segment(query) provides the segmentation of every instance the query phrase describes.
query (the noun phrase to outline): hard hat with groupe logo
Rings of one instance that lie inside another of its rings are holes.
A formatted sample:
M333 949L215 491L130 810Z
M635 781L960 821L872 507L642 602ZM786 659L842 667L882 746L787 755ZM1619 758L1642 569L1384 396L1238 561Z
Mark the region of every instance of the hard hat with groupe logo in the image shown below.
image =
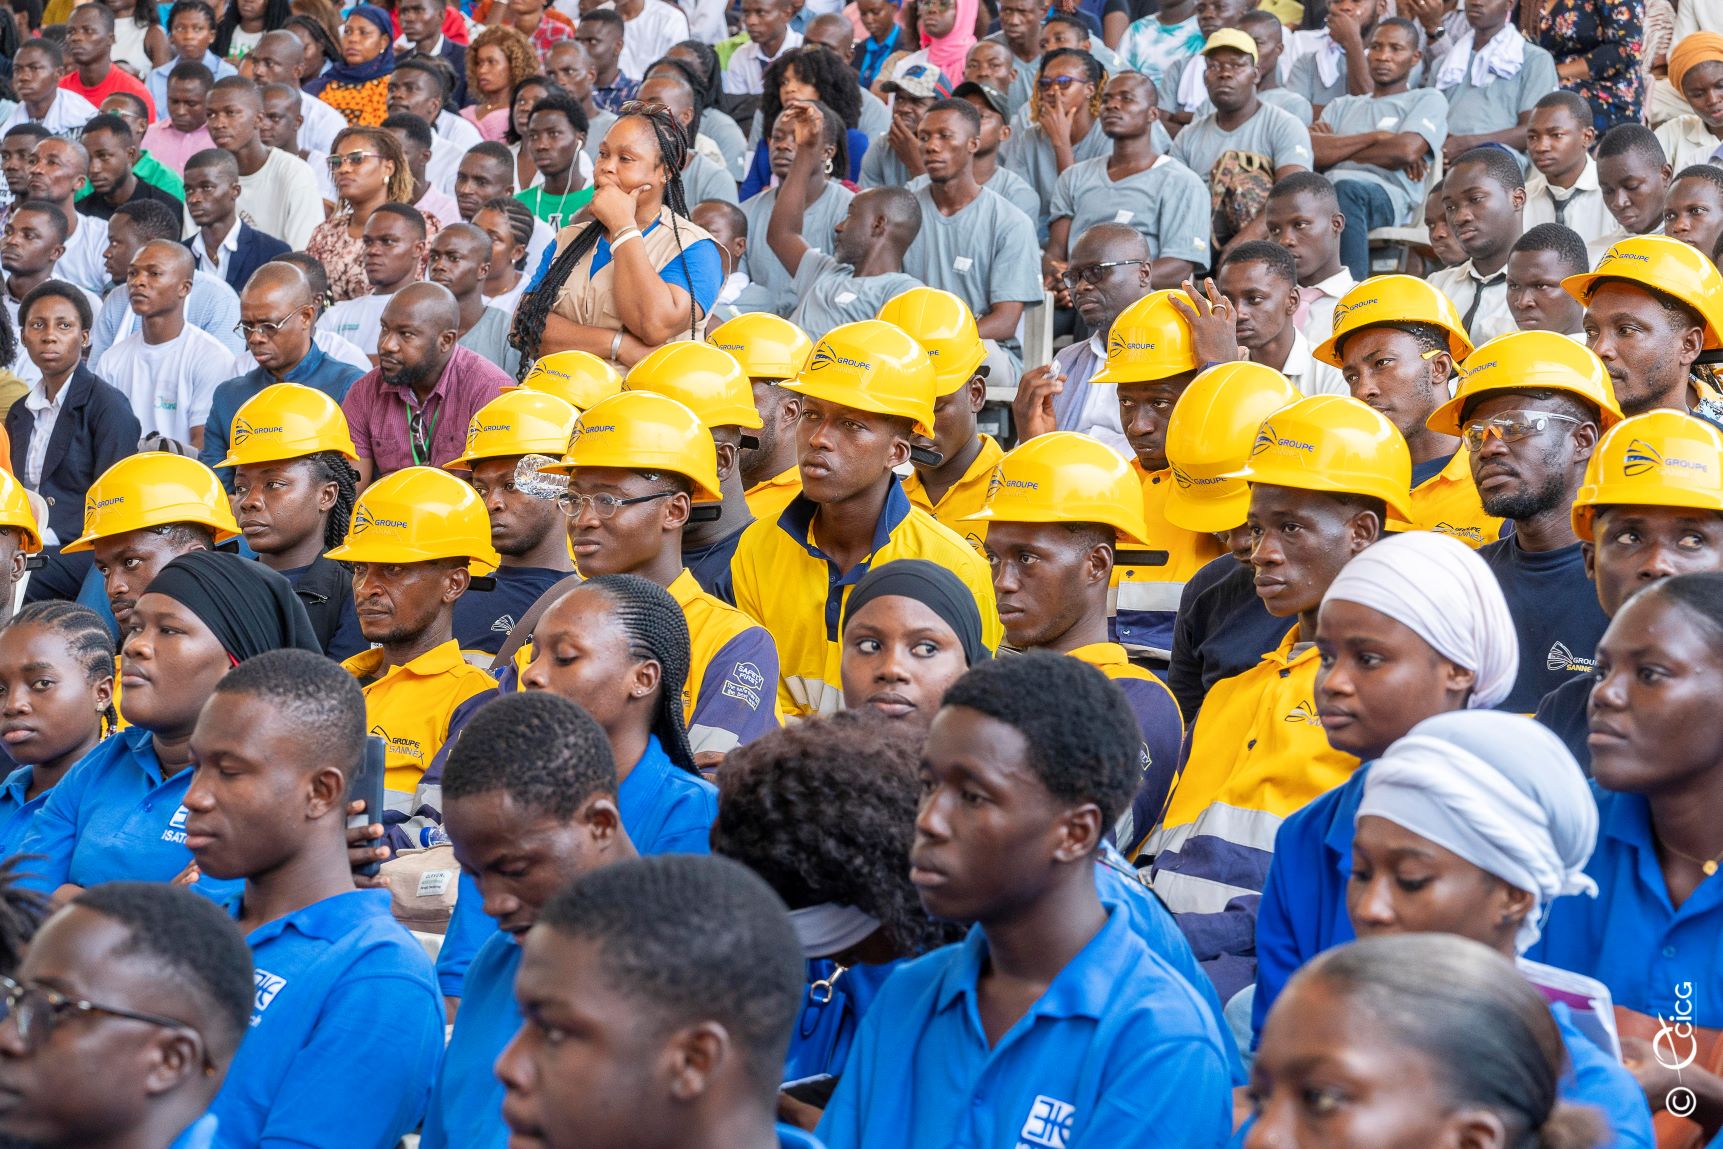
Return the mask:
M1247 460L1263 419L1300 399L1300 392L1280 373L1260 363L1238 362L1217 365L1199 374L1181 396L1169 420L1165 437L1166 453L1174 481L1163 510L1169 522L1191 531L1216 532L1230 530L1244 524L1249 505L1248 484L1235 475Z
M186 522L210 528L217 543L239 535L225 488L212 470L194 458L163 452L146 452L122 458L100 476L86 493L83 534L62 548L64 552L90 551L93 541L136 530Z
M1153 292L1132 304L1116 318L1108 334L1105 364L1090 379L1090 383L1123 384L1151 382L1194 371L1199 367L1189 321L1172 303L1173 297L1186 295L1182 291L1163 290Z
M30 503L29 492L10 474L0 470L0 527L17 529L23 536L22 550L26 554L35 554L43 549L38 523Z
M1498 336L1476 349L1460 366L1458 388L1453 398L1433 412L1425 424L1438 433L1456 436L1462 433L1462 415L1468 404L1488 394L1539 390L1568 392L1599 409L1602 428L1606 430L1623 418L1605 367L1593 352L1563 335L1545 331L1521 331Z
M681 475L693 483L693 502L721 501L715 445L708 428L689 407L669 397L652 392L626 392L602 402L580 418L567 454L561 462L543 467L541 471L567 474L584 467L659 472Z
M1593 541L1597 508L1618 505L1689 508L1723 514L1723 433L1707 421L1673 410L1655 410L1623 421L1605 433L1588 464L1586 476L1572 508L1572 524L1580 540Z
M667 396L692 409L707 429L729 426L758 430L763 424L754 402L751 382L734 356L710 344L680 341L662 345L637 363L626 375L621 388L625 392L649 391Z
M556 395L581 411L620 391L622 376L605 360L584 351L568 350L540 357L520 384L504 390L529 389Z
M880 320L865 320L836 327L817 342L801 372L783 386L804 396L861 411L911 420L915 434L932 438L936 381L934 365L926 350L901 328Z
M801 369L812 349L812 340L798 327L788 320L770 312L754 312L737 315L708 334L707 342L733 356L750 379L782 380L794 377Z
M964 517L964 521L1043 523L1096 523L1114 528L1121 543L1147 547L1142 483L1126 461L1110 448L1087 435L1074 432L1053 432L1033 437L1006 454L996 468L985 507Z
M580 412L564 400L552 394L523 388L503 393L476 412L470 422L463 454L442 465L448 470L470 470L475 462L487 459L529 455L546 455L558 460L565 452Z
M1591 271L1566 277L1561 286L1581 304L1588 306L1599 287L1611 280L1623 280L1661 292L1690 306L1704 321L1704 350L1723 349L1723 275L1711 259L1687 243L1661 234L1628 237L1610 246Z
M216 466L230 467L296 459L323 452L338 452L356 464L358 457L343 410L338 402L320 390L295 383L277 383L263 389L238 408L231 424L228 453Z
M328 558L353 563L413 563L449 559L467 559L470 573L483 576L500 566L500 557L490 542L491 524L485 506L469 484L446 471L423 465L398 470L376 481L358 497L343 544L327 552Z
M950 292L928 287L916 287L895 296L882 307L877 318L901 328L921 345L933 361L936 381L936 395L941 397L954 393L972 379L986 358L986 352L972 311L962 299Z
M1356 285L1343 296L1335 308L1333 334L1312 352L1315 358L1336 367L1342 367L1341 347L1347 338L1363 329L1380 326L1398 327L1415 323L1432 325L1441 329L1447 337L1447 348L1456 365L1474 350L1459 311L1445 293L1425 281L1409 275L1393 274L1373 277Z
M1269 415L1258 428L1246 465L1235 474L1249 482L1331 494L1356 495L1380 499L1394 518L1410 522L1411 461L1405 439L1384 415L1352 397L1320 395L1304 398Z

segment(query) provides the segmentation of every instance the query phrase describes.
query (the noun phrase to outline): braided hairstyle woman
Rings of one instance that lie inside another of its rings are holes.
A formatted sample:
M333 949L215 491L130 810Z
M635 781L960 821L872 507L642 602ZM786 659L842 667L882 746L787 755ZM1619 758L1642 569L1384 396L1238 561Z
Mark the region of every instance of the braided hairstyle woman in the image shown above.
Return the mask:
M358 475L343 455L333 451L324 451L307 456L304 460L310 469L312 481L317 484L333 483L337 489L336 501L324 519L324 551L330 550L342 544L347 534L355 504Z
M562 290L577 267L605 235L603 227L595 221L589 222L556 256L535 289L521 297L509 341L522 355L516 379L523 379L537 359L545 324ZM677 221L690 218L681 176L690 146L688 135L669 110L660 105L632 101L624 105L611 133L631 118L647 122L655 137L662 174L663 201L671 210L670 226L678 249L677 258L684 276L692 280ZM689 331L698 330L699 310L690 291L689 296Z
M63 600L46 600L24 606L4 626L10 628L32 625L39 626L60 636L70 657L83 668L86 682L92 686L103 678L113 678L115 671L116 646L106 623L90 608L74 602ZM118 713L112 701L102 713L105 733L118 727Z
M684 722L682 697L691 662L690 638L684 611L665 589L640 576L631 574L603 575L586 581L579 590L600 592L610 600L614 614L628 637L630 657L657 662L660 668L657 703L650 733L656 737L670 760L681 769L698 775Z

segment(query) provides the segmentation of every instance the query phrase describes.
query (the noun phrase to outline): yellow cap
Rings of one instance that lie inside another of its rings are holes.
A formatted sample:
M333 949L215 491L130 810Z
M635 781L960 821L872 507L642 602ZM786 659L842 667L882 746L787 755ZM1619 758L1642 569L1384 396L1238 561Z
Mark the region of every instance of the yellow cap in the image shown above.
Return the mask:
M43 549L39 527L31 506L28 491L9 473L0 470L0 526L18 529L24 536L23 552L27 554L35 554Z
M1593 541L1596 508L1619 505L1689 508L1723 514L1723 433L1706 421L1674 410L1656 410L1622 421L1604 435L1589 462L1585 479L1572 508L1572 524L1579 539Z
M1623 419L1604 365L1589 349L1560 334L1544 331L1525 331L1506 334L1487 341L1461 364L1458 389L1453 398L1431 414L1425 425L1439 433L1458 436L1462 430L1462 412L1471 401L1491 393L1548 390L1568 392L1598 408L1602 428L1606 430Z
M1191 531L1216 532L1234 529L1245 522L1249 504L1248 484L1235 474L1244 466L1264 418L1298 400L1301 394L1282 374L1260 363L1236 362L1216 366L1201 372L1180 397L1167 424L1165 447L1174 482L1164 507L1165 517L1175 525Z
M567 455L561 462L540 468L544 472L569 473L581 467L598 467L678 474L693 483L692 499L696 502L721 501L714 442L709 429L689 407L662 394L630 391L603 401L581 417Z
M622 377L608 362L584 351L568 350L539 358L520 385L503 390L529 389L555 395L581 411L620 391Z
M326 553L328 558L353 563L413 563L465 557L471 574L484 575L500 566L500 557L490 542L490 520L484 505L470 485L442 469L414 465L379 479L358 496L344 543Z
M448 470L470 470L473 463L487 459L535 454L560 458L567 451L569 440L580 412L564 400L549 393L521 388L507 392L492 400L475 413L469 424L464 453L442 465Z
M1171 301L1176 295L1188 298L1182 291L1163 290L1153 292L1132 304L1115 319L1108 336L1106 362L1090 379L1091 384L1124 384L1152 382L1196 370L1200 365L1196 358L1191 329L1185 316L1174 307Z
M227 456L215 465L229 467L295 459L327 451L337 452L356 463L358 458L342 408L334 399L317 389L293 383L278 383L267 387L238 407L232 422Z
M1723 275L1709 258L1687 243L1662 235L1631 236L1610 246L1591 272L1565 277L1561 286L1580 303L1588 306L1595 291L1606 280L1630 281L1683 301L1704 319L1704 350L1723 349Z
M1347 337L1365 328L1377 326L1399 326L1412 323L1430 324L1442 329L1447 333L1449 351L1456 364L1471 354L1474 348L1459 312L1447 295L1423 280L1407 275L1396 274L1372 277L1356 285L1343 296L1335 308L1333 334L1312 352L1315 358L1336 367L1344 366L1339 347Z
M625 392L647 391L667 396L692 409L707 429L729 426L758 430L764 424L753 401L752 383L735 357L711 344L680 341L662 345L635 364L625 377L621 388Z
M882 306L877 318L901 328L926 350L934 364L937 396L942 397L956 392L973 378L987 356L972 311L963 300L950 292L919 286L899 294Z
M1350 397L1322 395L1307 397L1277 411L1264 420L1256 434L1247 464L1236 474L1249 482L1331 494L1348 494L1381 499L1394 519L1410 522L1411 461L1405 439L1381 413Z
M1201 50L1203 55L1219 49L1232 49L1245 53L1254 61L1258 60L1258 48L1252 36L1248 33L1236 28L1219 28L1208 37Z
M1123 544L1147 547L1142 482L1121 456L1093 438L1076 432L1053 432L1033 437L1006 454L996 468L984 508L964 517L963 521L1038 523L1095 523L1112 527Z
M801 369L812 349L812 341L798 326L779 316L768 312L738 314L708 334L707 342L733 356L750 379L784 380L794 377Z
M211 529L218 543L239 535L227 493L213 471L194 458L161 452L146 452L120 459L99 477L86 493L83 535L62 547L63 552L88 551L94 541L135 530L179 523L199 524Z
M794 392L861 411L909 419L916 434L932 438L936 384L933 361L919 343L896 325L877 320L867 320L835 327L816 343L802 372L783 386Z

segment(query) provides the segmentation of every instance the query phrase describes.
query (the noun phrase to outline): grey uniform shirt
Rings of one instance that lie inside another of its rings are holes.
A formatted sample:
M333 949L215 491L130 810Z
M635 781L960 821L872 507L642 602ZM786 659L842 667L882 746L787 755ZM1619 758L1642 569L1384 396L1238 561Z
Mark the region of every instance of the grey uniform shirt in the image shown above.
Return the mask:
M996 166L994 176L982 185L1002 196L1033 219L1039 214L1040 201L1034 190L1014 171L1001 164ZM931 178L924 174L913 178L906 186L909 190L914 191L931 185Z
M911 177L903 163L892 149L888 141L889 125L888 129L871 138L860 167L858 182L862 189L892 186L905 186Z
M596 115L589 117L589 127L582 149L589 158L596 161L599 153L599 147L609 129L615 122L617 117L611 112L600 110Z
M1087 229L1102 223L1124 223L1138 231L1148 242L1151 258L1167 257L1188 260L1201 268L1210 265L1210 199L1205 182L1174 158L1161 155L1150 168L1114 182L1108 175L1108 156L1082 161L1063 172L1056 185L1051 214L1053 219L1071 219L1067 251Z
M1447 102L1431 89L1412 89L1387 96L1342 96L1326 106L1321 117L1336 136L1357 135L1378 130L1396 133L1414 132L1424 139L1430 148L1429 161L1440 155L1447 136ZM1422 181L1415 181L1403 170L1393 170L1348 159L1333 166L1328 172L1330 180L1355 179L1377 185L1387 191L1400 226L1411 225L1414 206L1421 218L1424 195Z
M1231 132L1222 129L1213 115L1194 121L1183 130L1173 144L1170 154L1206 181L1223 153L1234 151L1265 157L1271 169L1293 166L1308 168L1314 166L1309 131L1290 114L1277 107L1262 102L1255 114Z
M928 286L948 291L962 298L978 318L996 303L1014 301L1030 304L1043 300L1034 225L1024 213L984 186L975 200L950 217L943 215L935 204L929 186L915 191L922 215L922 229L904 257L904 269ZM1017 344L1015 339L1000 342L1005 349L1015 355Z
M773 311L786 316L796 302L791 285L791 277L765 240L768 225L779 189L772 187L758 193L741 206L748 221L749 237L758 237L758 242L750 242L745 253L751 280L771 293ZM819 197L807 206L803 220L802 237L813 249L829 252L833 246L836 223L845 217L854 194L835 181L828 179Z
M471 330L459 339L459 345L467 348L501 369L514 379L519 363L519 352L509 344L508 337L511 325L511 315L495 306L486 306L480 319Z
M857 128L871 139L875 136L887 132L890 126L891 114L885 103L864 87L861 91L861 108Z
M853 268L824 252L809 250L804 254L793 281L793 290L797 303L788 318L815 340L839 325L873 319L886 302L905 291L924 285L913 276L902 272L856 278Z
M733 204L738 203L737 184L728 171L697 152L693 152L688 166L683 170L682 177L687 202L690 208L703 200L716 199Z
M1000 163L1014 171L1033 189L1039 202L1037 213L1032 217L1038 238L1044 241L1055 187L1060 174L1053 145L1043 129L1037 124L1027 123L1025 112L1014 127L1012 136L1000 149ZM1112 141L1103 133L1098 117L1086 135L1072 144L1073 163L1111 155Z
M1466 80L1443 92L1449 106L1448 117L1449 133L1456 135L1474 135L1503 131L1516 125L1520 115L1533 109L1539 99L1557 90L1560 86L1553 57L1547 50L1528 41L1524 47L1524 60L1514 77L1494 77L1489 84L1478 86Z
M708 137L720 150L723 155L730 158L730 173L734 181L739 182L745 177L752 153L747 146L747 141L740 127L732 117L715 108L708 108L702 114L698 132Z

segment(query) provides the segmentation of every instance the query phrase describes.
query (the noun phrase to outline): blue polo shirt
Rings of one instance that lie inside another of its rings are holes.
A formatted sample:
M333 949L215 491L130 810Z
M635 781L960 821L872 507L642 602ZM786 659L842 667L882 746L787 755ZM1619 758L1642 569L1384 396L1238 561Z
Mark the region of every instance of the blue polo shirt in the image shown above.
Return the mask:
M350 890L253 929L247 939L255 964L256 994L248 1033L210 1110L221 1119L215 1145L224 1149L339 1145L347 1149L389 1149L420 1124L442 1052L444 1016L429 957L410 933L393 919L387 890Z
M39 809L20 847L20 852L35 855L21 876L23 885L48 894L67 882L85 888L110 881L172 881L194 859L184 844L185 809L182 802L194 771L188 766L164 781L149 730L131 726L108 737L69 770ZM218 900L237 896L244 888L241 880L222 881L205 876L198 881L202 891Z
M52 790L45 790L32 799L26 799L33 775L33 766L26 765L15 768L0 785L0 858L14 856L21 852L24 839L32 825L36 814L46 802Z
M865 1143L903 1149L947 1149L1023 1145L1053 1149L1140 1143L1149 1129L1154 1143L1194 1149L1224 1145L1232 1129L1230 1077L1220 1034L1197 993L1134 933L1127 912L1112 906L1100 931L1054 979L1044 994L995 1045L989 1045L978 1011L978 981L989 957L985 935L977 925L966 940L905 964L888 983L864 1021L842 1078L817 1132L832 1149L857 1149Z
M1610 621L1599 606L1594 585L1586 575L1580 542L1548 552L1528 552L1521 548L1512 534L1477 550L1496 575L1517 631L1520 653L1518 674L1510 695L1496 708L1512 713L1531 714L1549 692L1576 677L1588 675L1595 665L1595 650Z
M522 616L544 593L571 573L565 570L503 566L494 571L495 587L488 591L469 589L456 601L453 612L453 634L463 651L478 650L494 655Z
M816 981L832 978L838 967L828 960L807 961L807 988L792 1036L783 1075L785 1083L824 1074L842 1077L860 1023L892 973L905 963L898 961L882 964L857 964L844 970L830 987L830 996L818 1001L813 992Z
M684 547L682 554L684 564L703 590L730 605L735 606L735 594L730 567L738 546L750 520L735 532L705 547L697 548Z
M1723 876L1706 877L1678 909L1672 905L1658 858L1647 802L1641 795L1608 791L1593 783L1600 814L1599 837L1586 871L1600 887L1597 897L1565 897L1554 903L1541 938L1526 957L1594 977L1609 987L1615 1004L1643 1014L1674 1018L1677 1013L1677 987L1689 982L1692 995L1681 1003L1697 1026L1723 1028Z
M299 383L323 392L338 403L342 401L354 382L364 374L357 367L330 358L314 342L304 359L279 380L261 366L218 385L213 394L205 431L204 444L199 453L200 460L211 467L227 456L233 419L243 404L268 387L279 382ZM232 468L216 470L226 488L232 490Z
M492 1069L501 1053L521 1027L522 1019L513 987L522 958L522 948L513 936L495 929L493 920L481 913L479 917L494 927L467 970L466 990L432 1091L419 1149L505 1149L510 1133L500 1114L505 1090ZM466 890L457 904L465 904Z
M1569 1064L1559 1085L1559 1096L1567 1102L1592 1106L1601 1111L1615 1135L1612 1145L1617 1149L1652 1149L1656 1142L1651 1113L1645 1095L1630 1072L1609 1053L1599 1047L1579 1029L1567 1004L1555 1001L1550 1007L1567 1051Z
M167 1149L212 1149L217 1143L218 1120L214 1114L206 1114L185 1129L170 1145Z
M1591 762L1588 738L1589 731L1588 714L1589 699L1596 680L1594 675L1588 674L1563 683L1538 702L1535 718L1559 737L1573 755L1588 778L1591 774Z
M1206 693L1217 682L1255 667L1266 653L1275 649L1297 620L1271 616L1254 590L1254 569L1224 553L1201 568L1184 586L1175 623L1167 683L1179 705L1188 729L1194 725Z

